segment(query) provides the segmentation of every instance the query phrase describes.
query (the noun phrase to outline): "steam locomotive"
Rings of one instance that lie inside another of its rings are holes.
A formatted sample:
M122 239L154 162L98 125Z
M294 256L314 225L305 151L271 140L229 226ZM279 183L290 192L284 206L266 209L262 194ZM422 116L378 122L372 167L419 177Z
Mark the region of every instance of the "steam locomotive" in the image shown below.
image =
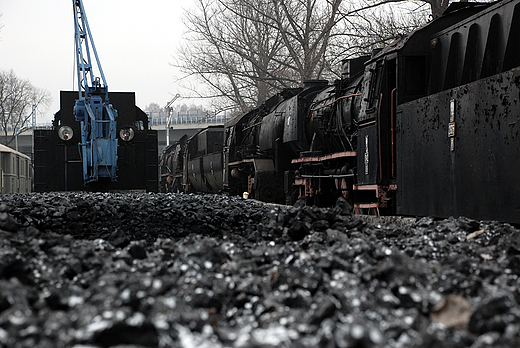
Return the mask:
M453 3L441 17L402 37L374 55L344 61L341 79L330 85L323 81L310 81L301 88L283 90L259 107L226 123L223 127L206 129L167 148L161 157L162 191L181 191L226 192L235 196L247 192L252 199L289 204L300 198L308 204L331 206L340 195L349 200L359 213L446 217L457 216L513 222L520 222L520 73L520 0L505 0L493 3Z

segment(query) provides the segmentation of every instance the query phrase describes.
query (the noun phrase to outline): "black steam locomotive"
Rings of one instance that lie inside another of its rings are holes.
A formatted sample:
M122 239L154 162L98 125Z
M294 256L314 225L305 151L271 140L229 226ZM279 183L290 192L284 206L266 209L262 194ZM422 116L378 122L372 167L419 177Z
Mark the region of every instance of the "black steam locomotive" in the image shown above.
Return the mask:
M117 127L118 144L117 151L117 176L116 181L100 180L85 187L83 176L83 162L80 148L81 138L81 127L80 122L76 121L73 111L78 95L78 91L60 91L60 109L55 115L52 130L34 130L34 186L36 192L61 191L81 191L85 190L122 191L134 190L154 192L158 191L158 160L157 131L149 129L147 116L140 108L135 105L135 92L109 92L110 103L118 110Z
M311 81L301 88L282 91L257 108L226 123L224 127L203 130L189 139L183 139L165 151L162 157L163 190L222 192L237 195L247 192L250 197L264 201L290 203L302 198L308 204L331 206L340 195L351 201L357 211L366 213L448 217L458 216L520 223L520 15L520 0L504 0L494 3L455 3L439 18L403 37L374 55L345 61L341 79L330 85L321 81Z

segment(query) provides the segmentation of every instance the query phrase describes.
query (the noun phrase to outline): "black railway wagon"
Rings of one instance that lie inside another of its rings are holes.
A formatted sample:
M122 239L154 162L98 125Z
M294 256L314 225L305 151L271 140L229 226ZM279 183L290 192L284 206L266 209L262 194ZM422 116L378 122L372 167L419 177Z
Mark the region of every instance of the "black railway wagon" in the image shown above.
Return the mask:
M286 173L291 167L291 159L297 157L300 151L308 150L307 139L305 132L307 109L315 96L328 85L327 81L321 80L305 81L303 87L283 90L267 100L263 105L249 112L225 123L224 172L224 189L232 195L240 195L244 192L248 192L251 198L267 202L285 203L286 192L291 190L286 188L286 183L292 179Z
M85 187L83 181L82 163L78 144L81 140L80 125L73 115L73 109L78 95L78 91L60 91L60 110L56 113L51 130L34 130L34 186L36 192L62 191L103 190L144 190L155 193L158 189L158 160L157 131L149 129L147 116L140 108L135 105L135 92L109 92L110 102L118 112L117 123L118 144L117 181ZM58 130L65 125L73 129L73 135L66 140L59 139ZM121 130L132 128L134 136L131 140L127 141L123 138Z
M224 126L209 126L195 134L187 140L183 163L183 181L186 192L206 192L217 193L223 191L223 156L222 151L224 136Z
M411 85L409 89L397 96L396 118L397 186L397 213L411 215L464 216L520 223L520 0L508 1L504 0L488 7L471 16L437 32L427 32L427 44L423 50L414 46L414 42L408 42L397 57L402 57L399 69L406 71L414 65L422 68L415 73L415 79L424 83ZM411 89L424 95L411 97Z

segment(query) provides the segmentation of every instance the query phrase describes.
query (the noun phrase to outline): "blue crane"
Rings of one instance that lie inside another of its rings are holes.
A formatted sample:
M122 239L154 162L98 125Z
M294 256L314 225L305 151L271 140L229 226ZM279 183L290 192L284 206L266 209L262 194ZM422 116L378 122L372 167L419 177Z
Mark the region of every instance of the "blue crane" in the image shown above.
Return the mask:
M94 43L83 5L82 0L73 0L75 31L75 57L77 65L77 73L79 97L76 101L74 108L75 119L81 123L81 141L79 145L82 160L84 181L85 185L103 180L116 181L118 139L116 133L116 126L117 112L109 101L107 84ZM94 75L91 57L93 52L100 77Z

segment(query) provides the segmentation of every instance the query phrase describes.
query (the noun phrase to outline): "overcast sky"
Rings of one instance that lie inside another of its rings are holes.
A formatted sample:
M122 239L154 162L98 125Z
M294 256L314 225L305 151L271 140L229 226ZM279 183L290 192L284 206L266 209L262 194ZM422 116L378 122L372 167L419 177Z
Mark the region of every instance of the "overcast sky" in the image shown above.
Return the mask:
M110 91L125 91L136 92L136 104L143 109L154 101L163 107L176 93L180 92L175 83L176 69L170 66L184 30L181 18L184 9L193 8L192 0L82 0L108 86ZM50 122L55 112L59 110L59 90L77 90L74 56L74 22L72 0L0 0L0 55L0 70L13 70L18 77L29 80L35 87L46 89L50 92L53 100L49 110L43 115L38 115L37 123Z

